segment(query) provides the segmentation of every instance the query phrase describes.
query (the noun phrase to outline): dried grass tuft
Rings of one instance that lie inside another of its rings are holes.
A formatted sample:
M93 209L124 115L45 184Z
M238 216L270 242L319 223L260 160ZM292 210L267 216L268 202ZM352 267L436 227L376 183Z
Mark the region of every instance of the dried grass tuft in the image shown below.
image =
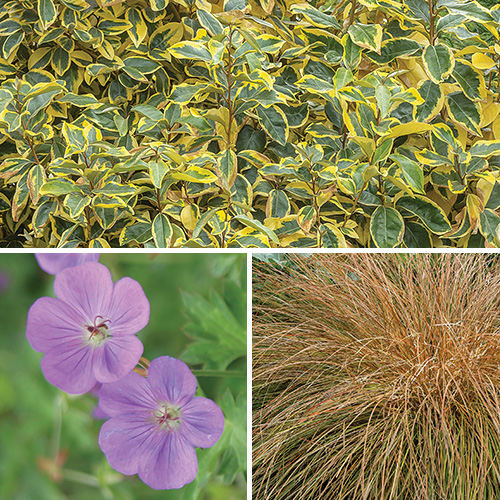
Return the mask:
M496 256L481 254L335 254L291 257L291 265L278 270L267 264L254 267L253 426L254 499L415 500L484 500L500 498L500 266Z

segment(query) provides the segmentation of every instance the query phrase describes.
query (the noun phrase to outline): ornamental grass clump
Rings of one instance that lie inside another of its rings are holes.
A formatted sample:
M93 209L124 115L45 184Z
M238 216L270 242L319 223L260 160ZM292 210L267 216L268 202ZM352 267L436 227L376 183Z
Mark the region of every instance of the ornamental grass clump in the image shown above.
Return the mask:
M438 254L370 254L293 256L283 267L260 263L254 269L253 425L254 498L359 500L412 499L478 500L499 498L500 484L500 265L496 255Z

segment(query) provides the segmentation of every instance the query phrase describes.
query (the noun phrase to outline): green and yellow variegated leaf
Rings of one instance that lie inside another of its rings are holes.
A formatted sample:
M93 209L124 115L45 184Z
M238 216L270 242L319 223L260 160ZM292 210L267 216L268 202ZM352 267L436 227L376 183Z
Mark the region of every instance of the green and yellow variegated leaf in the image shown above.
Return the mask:
M416 57L421 49L421 45L415 40L407 38L396 38L383 41L380 47L380 54L374 51L367 52L366 54L370 59L379 64L386 64L400 57Z
M297 86L302 89L315 94L325 94L334 91L334 87L332 83L324 80L312 75L306 75L296 82Z
M238 245L241 247L253 248L251 247L260 248L266 248L270 247L269 239L266 234L257 230L252 227L246 227L236 232L228 242L228 246L234 246Z
M279 244L278 238L274 232L270 229L257 220L251 218L245 215L239 215L234 218L246 226L254 229L261 233L276 243Z
M100 104L98 100L93 95L89 94L80 94L80 95L69 92L59 99L58 100L59 103L68 103L78 107L92 108L93 107Z
M415 134L421 134L433 129L432 125L426 123L410 122L408 123L395 125L391 127L389 132L383 136L384 138L393 137L399 137L404 135Z
M237 173L238 172L237 165L237 158L235 153L231 150L227 149L219 156L217 161L216 168L217 175L222 186L226 191L230 191L236 179Z
M125 227L120 234L119 241L121 246L127 246L131 243L134 242L138 244L143 244L152 239L152 226L151 222L143 219L139 219L134 223Z
M149 169L150 176L154 186L158 189L160 189L162 185L162 181L165 175L169 170L168 166L165 162L161 160L154 161L156 160L151 160L148 165Z
M422 59L425 70L432 82L439 84L448 78L454 69L455 63L454 57L450 49L446 45L440 44L435 46L429 45L425 48L422 55Z
M470 149L469 153L473 156L484 158L488 158L494 155L500 155L500 140L493 141L489 141L479 140L481 141L476 141Z
M30 170L26 181L29 191L31 199L34 205L36 205L41 196L41 188L46 181L46 176L45 172L43 168L39 163L32 168Z
M19 47L23 41L25 36L23 32L16 32L6 38L2 46L2 52L5 59L8 59L15 55Z
M425 194L424 185L424 180L423 169L419 164L403 155L394 153L390 155L390 158L396 162L401 169L403 176L407 183L412 189L414 191L418 193Z
M217 176L211 171L205 168L192 165L182 172L177 171L169 173L169 175L172 179L192 182L197 183L209 183L213 182L217 180Z
M478 103L469 100L463 92L455 92L447 95L446 105L449 115L452 121L474 135L481 136L479 125L481 118L480 113L481 109Z
M398 207L406 210L419 218L426 227L435 234L443 234L451 230L451 226L445 213L442 208L433 201L420 195L415 195L414 197L404 196L397 200L396 205Z
M218 20L211 13L207 11L202 9L198 9L197 12L198 19L200 23L207 31L207 32L213 36L221 34L224 32L224 28Z
M126 9L125 18L128 22L130 24L130 28L128 30L128 35L137 49L140 45L147 35L147 26L139 9L133 8Z
M265 35L260 35L254 39L255 42L259 48L260 52L271 54L276 54L280 50L284 43L285 42L276 36L264 34Z
M404 230L404 224L403 219L398 211L391 207L379 206L372 215L370 223L370 233L376 246L380 248L392 248L397 246L402 242Z
M500 217L497 213L487 207L479 216L479 229L481 233L484 237L487 242L494 245L498 247L499 245L498 234L498 230L500 223Z
M158 70L161 66L160 64L145 57L132 56L124 59L123 60L124 65L123 69L129 68L138 72L143 75L146 75L154 72Z
M74 183L69 180L62 179L60 180L55 179L53 180L49 180L40 187L39 192L40 195L44 195L57 196L65 195L71 193L77 193L81 192L80 188Z
M64 205L69 211L70 217L75 218L79 217L84 211L86 207L90 205L92 198L80 192L74 193L69 193L64 200Z
M366 25L357 22L348 27L348 32L353 43L360 47L375 51L376 53L380 54L383 33L382 26L377 24Z
M202 42L198 41L184 41L175 44L167 50L175 57L179 59L188 59L199 60L205 62L211 62L212 56L210 52L207 48Z
M487 9L475 2L453 2L449 3L445 3L444 6L451 14L458 14L464 16L468 21L487 22L493 21L493 17Z
M168 217L164 214L160 212L155 218L151 226L151 230L153 239L156 247L161 248L165 248L169 247L170 240L173 234L173 230Z
M452 74L453 78L457 81L466 96L473 101L482 101L486 99L486 88L483 75L478 71L469 63L467 61L457 60Z
M273 217L281 218L289 215L291 207L289 199L287 195L284 191L275 189L269 193L266 205L266 218Z
M326 248L347 248L345 237L341 230L332 223L325 223L320 226L319 229L321 237L321 247Z
M425 101L424 99L415 88L411 88L397 93L391 96L391 102L405 102L413 104L418 106L424 103Z
M71 62L70 54L65 50L61 47L59 47L53 52L51 60L51 64L55 72L58 76L62 75L69 69Z
M184 105L189 103L200 93L208 88L208 85L203 83L201 84L195 84L184 83L174 86L173 90L170 96L170 99L177 104Z
M149 2L152 11L159 12L163 11L166 7L168 3L168 0L150 0Z
M125 19L118 19L111 16L109 17L104 17L97 25L97 29L101 30L105 35L110 35L119 34L129 30L133 27L132 23Z
M58 12L54 4L53 0L38 0L38 12L43 30L45 30L56 21Z
M430 80L424 80L417 88L418 91L424 102L416 107L415 120L421 122L428 122L435 118L440 113L445 101L445 95L440 86Z
M270 136L273 139L282 145L286 145L289 130L285 114L280 108L273 106L266 108L259 106L256 109L261 124L264 129Z
M293 14L298 14L304 17L308 22L317 27L330 29L331 28L341 29L340 25L333 15L325 13L316 8L309 4L305 3L291 5L290 10Z

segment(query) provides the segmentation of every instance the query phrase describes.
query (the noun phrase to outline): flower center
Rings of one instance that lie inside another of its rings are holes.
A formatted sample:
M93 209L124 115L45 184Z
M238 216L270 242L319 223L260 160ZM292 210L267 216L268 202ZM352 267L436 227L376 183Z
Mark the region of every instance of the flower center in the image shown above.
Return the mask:
M180 407L165 403L162 403L160 408L153 413L153 417L158 429L162 429L171 432L176 431L180 427L181 421L181 409Z
M88 339L92 344L99 345L111 336L109 330L108 324L110 321L109 319L105 319L101 316L96 316L92 325L86 325L86 330L89 334Z

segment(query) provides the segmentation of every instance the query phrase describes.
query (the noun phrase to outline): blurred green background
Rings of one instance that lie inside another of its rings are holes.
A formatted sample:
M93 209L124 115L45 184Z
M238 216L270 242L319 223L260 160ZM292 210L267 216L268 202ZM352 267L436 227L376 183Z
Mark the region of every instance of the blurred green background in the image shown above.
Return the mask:
M135 476L123 476L111 469L97 444L97 437L102 422L92 416L97 400L92 395L70 396L46 382L40 368L41 354L31 348L25 336L26 317L30 305L40 296L53 296L53 277L40 269L33 254L16 254L0 253L0 311L2 324L0 336L0 500L171 499L238 500L246 497L246 254L152 254L140 253L102 254L99 261L109 268L115 281L127 275L140 282L151 304L150 324L138 335L144 345L144 355L150 360L163 354L183 359L193 369L198 379L199 393L215 400L224 411L226 419L224 434L215 447L205 450L197 449L199 473L195 482L179 490L155 491L145 485Z

